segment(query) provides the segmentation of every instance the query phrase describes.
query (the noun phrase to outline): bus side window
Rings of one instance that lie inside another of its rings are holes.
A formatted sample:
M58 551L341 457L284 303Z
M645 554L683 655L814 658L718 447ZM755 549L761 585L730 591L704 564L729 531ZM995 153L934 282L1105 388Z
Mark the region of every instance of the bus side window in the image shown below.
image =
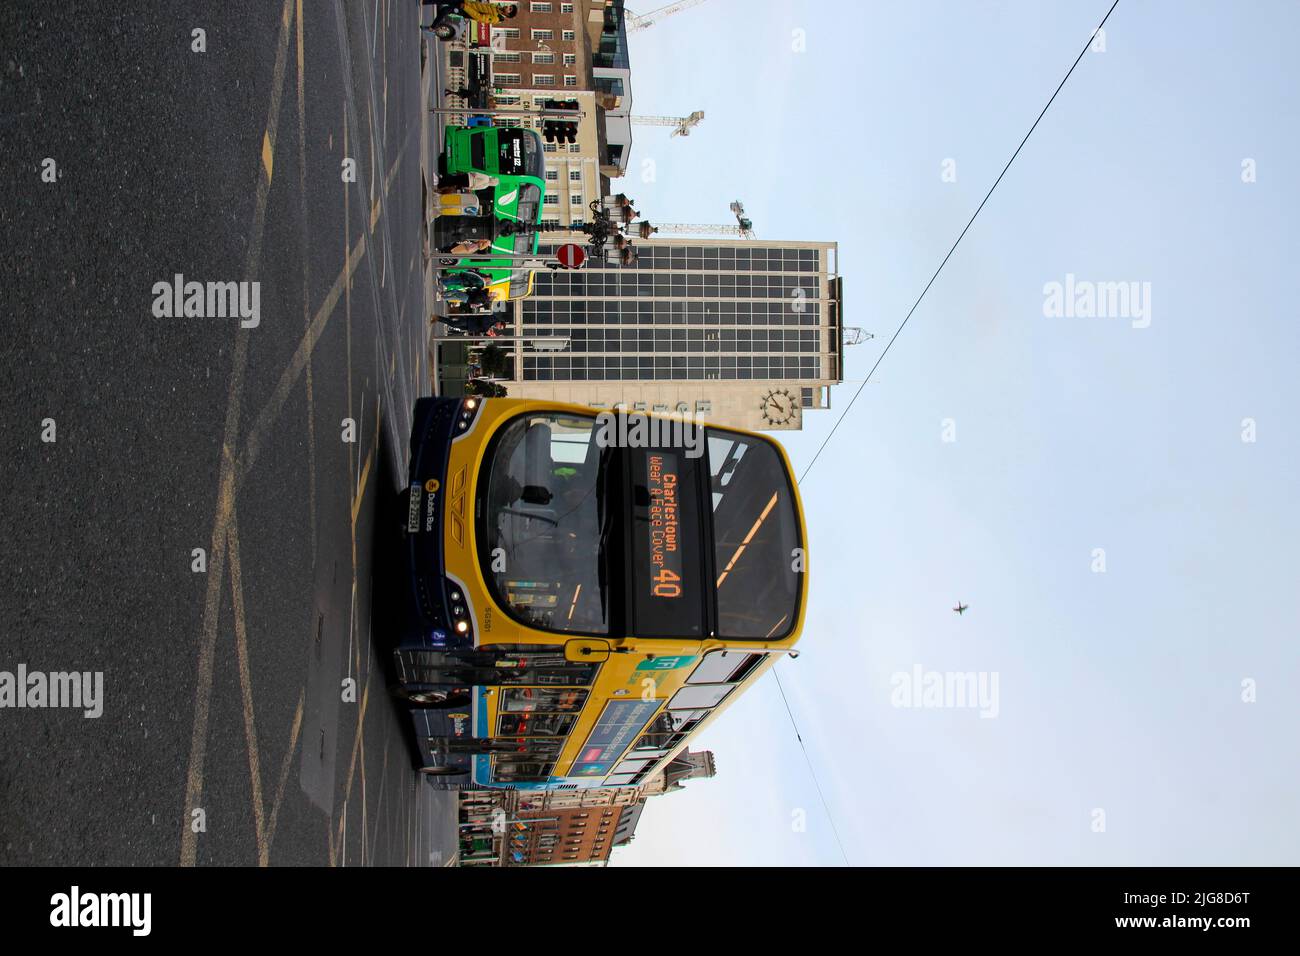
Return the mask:
M687 679L687 684L706 684L739 683L764 659L764 655L739 651L712 651L695 668Z

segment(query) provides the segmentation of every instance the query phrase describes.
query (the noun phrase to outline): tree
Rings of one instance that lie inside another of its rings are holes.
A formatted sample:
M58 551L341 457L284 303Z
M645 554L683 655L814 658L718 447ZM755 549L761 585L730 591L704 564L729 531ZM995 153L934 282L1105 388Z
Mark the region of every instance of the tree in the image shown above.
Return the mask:
M483 373L490 376L508 378L513 376L513 357L509 355L499 346L495 344L488 344L481 352L480 361Z
M505 388L498 383L473 378L465 383L465 395L477 395L485 397L505 397L507 393Z

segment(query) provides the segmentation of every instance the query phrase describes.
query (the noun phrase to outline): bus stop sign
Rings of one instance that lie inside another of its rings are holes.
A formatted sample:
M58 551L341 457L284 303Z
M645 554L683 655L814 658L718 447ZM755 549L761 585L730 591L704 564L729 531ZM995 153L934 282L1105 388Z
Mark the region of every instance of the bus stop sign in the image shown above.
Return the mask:
M556 253L556 258L561 268L568 269L577 269L582 267L586 258L586 252L582 246L570 243L560 246Z

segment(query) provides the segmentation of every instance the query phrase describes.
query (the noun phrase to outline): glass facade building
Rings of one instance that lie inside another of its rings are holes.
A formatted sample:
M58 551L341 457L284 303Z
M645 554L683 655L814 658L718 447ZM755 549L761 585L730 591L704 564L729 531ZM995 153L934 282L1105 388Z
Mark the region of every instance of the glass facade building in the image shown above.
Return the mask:
M591 262L582 270L538 273L533 295L517 304L518 333L531 339L556 338L568 340L565 348L543 351L517 350L515 382L509 393L596 405L664 405L679 412L683 403L695 412L702 401L718 420L718 409L746 402L752 412L775 386L789 391L803 408L827 407L828 387L841 379L842 349L840 288L834 243L660 238L636 242L639 260L630 267L611 262ZM739 427L800 427L798 419L779 424L740 411ZM554 242L542 246L545 255L554 249Z

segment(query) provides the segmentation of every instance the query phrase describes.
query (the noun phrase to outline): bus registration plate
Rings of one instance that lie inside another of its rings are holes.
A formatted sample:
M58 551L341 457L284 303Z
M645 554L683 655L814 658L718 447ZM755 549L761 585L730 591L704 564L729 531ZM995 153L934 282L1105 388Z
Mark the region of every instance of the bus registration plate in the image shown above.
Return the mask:
M408 507L407 533L418 533L420 529L421 498L422 490L420 483L414 481L410 487Z

